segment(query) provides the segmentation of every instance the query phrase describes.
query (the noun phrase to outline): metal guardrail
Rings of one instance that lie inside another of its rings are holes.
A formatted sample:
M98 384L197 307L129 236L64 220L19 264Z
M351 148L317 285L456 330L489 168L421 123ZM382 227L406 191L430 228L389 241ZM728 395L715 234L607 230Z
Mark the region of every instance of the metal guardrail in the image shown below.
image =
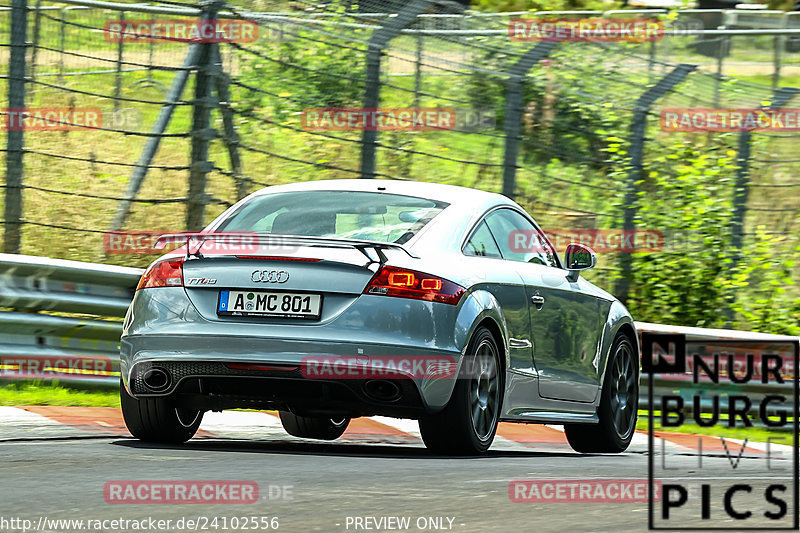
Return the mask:
M0 359L0 380L25 378L47 381L56 380L78 384L96 384L117 386L119 378L119 340L123 318L142 270L138 269L20 255L0 254L0 309Z
M0 349L0 381L27 379L116 387L119 380L119 341L123 318L143 270L139 269L21 255L0 254L0 309ZM683 334L688 342L760 341L766 344L773 342L800 342L797 337L728 330L672 326L641 322L636 322L639 333ZM660 377L654 382L659 393L676 392L689 397L699 390L707 391L712 387L706 383L694 384L686 376ZM780 392L791 396L791 381L782 386L753 384L746 389L756 402L765 395ZM647 375L642 375L640 401L643 406L647 404ZM704 399L703 412L710 405Z

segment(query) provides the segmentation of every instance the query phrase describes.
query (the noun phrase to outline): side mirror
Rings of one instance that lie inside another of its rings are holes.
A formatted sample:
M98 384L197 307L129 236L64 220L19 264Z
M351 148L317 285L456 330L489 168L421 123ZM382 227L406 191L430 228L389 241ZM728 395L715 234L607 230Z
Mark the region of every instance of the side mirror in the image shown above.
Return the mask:
M585 270L593 268L597 263L597 257L595 252L590 248L582 244L576 243L570 243L567 247L565 253L565 265L568 272L567 279L571 282L577 281L581 270Z

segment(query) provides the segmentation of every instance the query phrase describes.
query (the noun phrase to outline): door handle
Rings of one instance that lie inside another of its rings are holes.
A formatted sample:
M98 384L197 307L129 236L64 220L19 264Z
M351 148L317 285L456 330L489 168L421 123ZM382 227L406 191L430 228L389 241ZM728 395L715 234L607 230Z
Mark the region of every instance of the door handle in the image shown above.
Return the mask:
M545 298L542 296L537 294L531 297L531 302L539 308L543 306L545 302Z

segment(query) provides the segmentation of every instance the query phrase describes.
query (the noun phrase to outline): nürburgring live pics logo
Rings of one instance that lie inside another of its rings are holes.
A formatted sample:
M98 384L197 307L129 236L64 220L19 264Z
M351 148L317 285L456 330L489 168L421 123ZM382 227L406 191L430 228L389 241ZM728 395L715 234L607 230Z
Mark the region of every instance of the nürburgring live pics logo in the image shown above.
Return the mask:
M800 506L798 502L798 340L766 338L758 341L732 340L687 340L684 335L642 333L642 368L648 375L648 423L649 530L721 530L754 531L797 530L800 525ZM680 457L666 454L663 439L660 448L655 446L654 423L657 414L662 427L677 428L689 422L704 428L735 428L759 426L774 433L765 444L751 443L747 440L698 438L698 452ZM661 501L654 501L652 495L655 484L661 484ZM785 457L775 450L785 450Z

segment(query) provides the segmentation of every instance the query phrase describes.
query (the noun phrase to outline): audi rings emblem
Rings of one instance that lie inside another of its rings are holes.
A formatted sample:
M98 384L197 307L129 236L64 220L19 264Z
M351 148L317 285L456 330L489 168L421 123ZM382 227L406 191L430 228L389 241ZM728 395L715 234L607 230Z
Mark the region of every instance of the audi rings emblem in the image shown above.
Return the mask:
M289 273L283 270L255 270L251 275L251 280L254 282L279 283L285 283L289 278Z

